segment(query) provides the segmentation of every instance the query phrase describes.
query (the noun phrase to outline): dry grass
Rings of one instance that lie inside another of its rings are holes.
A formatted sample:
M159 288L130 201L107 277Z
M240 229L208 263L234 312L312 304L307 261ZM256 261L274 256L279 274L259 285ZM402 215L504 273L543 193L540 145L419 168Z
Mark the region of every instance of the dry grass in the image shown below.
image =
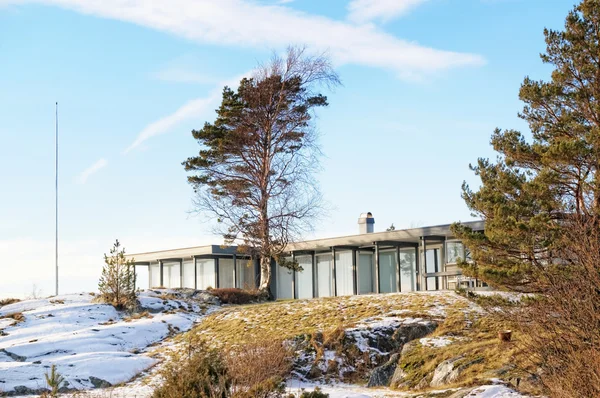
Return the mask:
M4 299L0 299L0 307L20 302L22 300L15 298L8 298Z
M149 319L153 318L153 314L152 316L148 311L143 311L145 312L135 313L131 314L131 315L124 318L123 319L124 322L130 322L144 318L149 318Z
M265 300L265 296L261 292L257 290L247 290L236 288L218 288L214 289L210 289L210 293L220 299L221 303L226 304L234 304L238 305L243 304L257 303Z
M25 321L25 316L21 313L23 312L16 312L18 313L14 313L3 316L0 317L0 319L13 319L17 323Z
M209 316L197 327L189 333L201 336L207 340L224 347L244 344L263 339L285 340L301 335L309 335L338 328L349 328L366 319L388 316L393 313L406 317L422 314L428 317L436 317L436 308L464 307L468 305L468 301L452 293L447 292L438 294L416 293L390 294L337 297L277 302L270 302L259 304L239 306L224 309Z

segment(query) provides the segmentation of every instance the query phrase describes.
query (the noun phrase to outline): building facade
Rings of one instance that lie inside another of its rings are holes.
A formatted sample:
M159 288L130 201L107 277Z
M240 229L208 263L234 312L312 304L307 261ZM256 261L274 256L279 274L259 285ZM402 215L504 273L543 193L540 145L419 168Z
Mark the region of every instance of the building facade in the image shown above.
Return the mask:
M469 259L469 254L460 240L453 238L449 225L434 226L382 232L374 232L374 219L370 212L359 217L359 235L312 240L295 243L286 248L289 258L297 262L303 270L293 271L272 262L272 293L278 299L291 299L378 293L444 290L453 290L460 287L470 289L485 289L486 285L480 281L462 276L457 264L458 259ZM188 248L134 254L127 256L135 260L137 274L141 276L147 274L147 278L138 278L140 288L156 287L205 289L210 288L257 288L260 276L258 261L238 253L236 246L226 247L210 245ZM483 221L464 222L475 231L483 231Z

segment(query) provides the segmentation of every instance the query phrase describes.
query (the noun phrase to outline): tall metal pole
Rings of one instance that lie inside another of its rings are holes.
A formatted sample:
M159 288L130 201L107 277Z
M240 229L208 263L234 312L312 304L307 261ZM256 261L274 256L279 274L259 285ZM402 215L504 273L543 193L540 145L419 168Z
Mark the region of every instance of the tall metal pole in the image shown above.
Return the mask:
M55 279L55 294L58 295L59 293L58 258L58 159L59 151L58 128L58 102L56 102L55 119L56 124L55 137Z

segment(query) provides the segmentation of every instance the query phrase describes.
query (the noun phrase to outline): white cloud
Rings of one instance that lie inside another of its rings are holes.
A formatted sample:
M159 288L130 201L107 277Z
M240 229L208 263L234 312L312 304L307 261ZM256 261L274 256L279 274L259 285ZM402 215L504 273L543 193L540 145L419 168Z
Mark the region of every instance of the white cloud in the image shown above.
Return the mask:
M107 166L108 162L106 159L102 158L80 173L77 178L77 182L81 184L85 184L90 176L94 174L106 166Z
M219 83L207 96L191 100L186 103L171 114L155 121L146 126L138 135L134 141L123 153L126 154L132 150L139 147L144 142L153 137L167 133L178 124L186 120L201 116L205 112L209 111L215 108L220 98L224 86L228 86L235 89L243 77L249 75L246 73Z
M167 133L176 125L185 120L195 117L200 113L210 109L210 105L215 103L218 98L218 93L214 93L205 98L199 98L189 101L178 109L173 113L147 125L138 135L134 141L123 153L126 154L138 147L147 140L153 137Z
M202 43L260 48L271 47L279 48L292 44L305 44L313 50L328 50L337 64L349 63L387 69L392 71L402 78L410 79L456 67L481 65L486 61L480 56L475 54L438 50L397 38L370 24L357 26L353 24L295 10L289 7L280 5L262 5L252 1L236 0L174 0L149 2L145 0L3 0L9 4L38 3L55 5L87 14L130 22L162 31ZM409 0L394 0L404 4Z
M348 19L354 22L363 23L375 20L380 20L385 22L402 15L428 0L352 0L348 5Z

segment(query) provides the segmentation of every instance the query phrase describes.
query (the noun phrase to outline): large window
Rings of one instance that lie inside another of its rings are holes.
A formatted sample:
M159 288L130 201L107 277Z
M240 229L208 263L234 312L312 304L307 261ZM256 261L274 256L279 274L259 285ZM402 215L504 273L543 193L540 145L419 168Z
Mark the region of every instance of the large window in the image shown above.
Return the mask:
M416 260L417 258L416 253L416 249L410 248L405 248L400 250L400 265L401 287L401 292L416 291Z
M188 288L195 289L195 272L194 259L191 259L183 261L183 287Z
M149 277L150 279L150 271L148 266L144 265L136 265L135 268L136 277L135 280L135 285L136 289L147 289L152 286L150 286Z
M440 248L431 248L433 249L428 249L425 255L426 267L426 273L434 273L439 272L439 265L441 260L440 255ZM427 277L426 282L427 290L438 290L438 277Z
M181 287L181 283L180 274L181 270L179 261L175 262L163 262L163 278L164 286L168 288L177 288Z
M151 263L149 267L150 281L150 287L152 288L156 288L161 286L160 275L160 264L158 263Z
M243 259L237 258L236 262L237 266L238 283L238 287L244 289L255 289L256 285L254 267L254 261L250 259Z
M358 294L367 294L373 292L373 275L374 271L373 260L373 253L359 253L358 272Z
M318 297L325 297L332 296L332 286L331 263L331 254L326 254L324 255L319 255L316 257L317 269L318 293Z
M225 258L219 258L219 288L231 288L235 287L234 278L234 266L233 259Z
M380 278L380 293L389 293L397 291L396 270L396 251L389 251L387 252L379 252L379 260L380 266L379 270Z
M196 259L197 284L197 288L201 290L205 290L210 287L215 287L215 259Z
M277 299L289 299L293 298L293 271L287 268L282 267L278 265L276 267L277 280L276 284L277 292Z
M457 263L459 259L464 260L465 256L464 246L461 242L455 241L451 241L446 243L446 263L453 264Z
M297 262L299 266L302 267L302 271L296 272L296 286L297 298L313 298L313 277L312 260L312 256L307 255L295 257Z
M336 252L336 292L338 296L349 295L354 294L354 288L352 262L353 251L342 251L340 252Z

